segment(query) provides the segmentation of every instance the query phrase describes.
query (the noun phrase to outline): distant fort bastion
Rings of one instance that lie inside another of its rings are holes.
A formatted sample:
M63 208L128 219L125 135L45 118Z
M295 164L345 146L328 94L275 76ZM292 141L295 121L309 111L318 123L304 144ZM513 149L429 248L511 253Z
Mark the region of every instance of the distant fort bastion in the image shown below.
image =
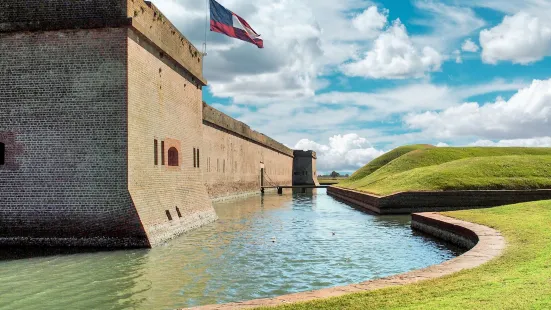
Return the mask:
M185 232L217 220L211 201L242 195L259 193L262 182L291 186L295 168L303 173L306 167L315 168L315 156L310 155L308 164L295 167L293 150L202 102L202 87L208 84L202 73L202 55L152 3L139 0L35 0L31 1L5 0L0 3L0 162L0 245L90 246L109 247L152 247ZM315 177L315 170L306 172Z

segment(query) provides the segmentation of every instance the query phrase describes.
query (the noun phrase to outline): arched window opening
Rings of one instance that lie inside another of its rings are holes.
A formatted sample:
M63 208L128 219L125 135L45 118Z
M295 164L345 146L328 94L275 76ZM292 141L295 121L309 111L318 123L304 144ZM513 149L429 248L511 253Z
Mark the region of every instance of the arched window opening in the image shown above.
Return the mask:
M168 165L171 166L179 166L178 152L176 148L172 147L168 150Z
M5 144L0 142L0 165L4 165L5 163Z

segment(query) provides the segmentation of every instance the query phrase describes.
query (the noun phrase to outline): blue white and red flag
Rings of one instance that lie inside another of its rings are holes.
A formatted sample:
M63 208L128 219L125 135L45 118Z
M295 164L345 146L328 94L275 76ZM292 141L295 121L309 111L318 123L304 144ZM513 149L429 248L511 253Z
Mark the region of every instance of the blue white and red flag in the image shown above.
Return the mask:
M214 0L210 0L210 30L216 32L254 44L259 48L263 48L263 41L260 37L244 19L224 7Z

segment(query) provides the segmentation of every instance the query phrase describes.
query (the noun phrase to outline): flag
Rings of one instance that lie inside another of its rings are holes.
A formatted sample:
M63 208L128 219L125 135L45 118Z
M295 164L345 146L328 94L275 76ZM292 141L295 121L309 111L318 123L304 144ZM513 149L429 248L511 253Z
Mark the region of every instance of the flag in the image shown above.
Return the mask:
M260 37L260 35L256 33L246 21L238 15L227 9L214 0L210 0L210 30L216 32L254 44L259 48L263 48L263 41Z

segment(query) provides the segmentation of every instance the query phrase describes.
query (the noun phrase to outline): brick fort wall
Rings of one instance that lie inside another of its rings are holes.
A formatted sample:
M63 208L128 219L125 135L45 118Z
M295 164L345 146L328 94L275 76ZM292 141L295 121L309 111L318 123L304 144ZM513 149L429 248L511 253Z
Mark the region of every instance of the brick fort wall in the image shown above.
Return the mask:
M248 126L209 106L204 103L203 114L203 143L201 168L203 172L204 183L211 198L217 198L248 193L260 193L261 177L261 169L264 168L264 185L291 185L292 179L293 151L280 143L268 137L253 130Z
M163 56L163 52L154 47L137 32L130 28L128 39L128 99L129 112L128 140L129 189L150 241L154 245L184 232L216 220L216 215L202 181L201 171L194 159L194 150L202 148L202 95L201 86L194 83L191 75L186 73L177 62ZM178 166L169 166L168 149L175 148L178 153Z
M148 242L127 189L127 98L126 89L127 55L126 28L104 28L87 30L65 30L41 32L18 32L0 33L0 137L6 145L6 153L11 162L0 166L0 239L2 243L19 242L17 238L35 239L28 242L48 242L62 245L69 243L92 245L104 244L129 246L146 246Z
M317 157L315 151L294 150L293 172L292 181L293 185L320 185L317 176L317 172L316 163Z
M281 144L202 102L202 87L207 84L202 75L202 55L152 3L139 0L39 0L30 1L6 0L0 2L0 145L6 150L0 168L0 244L16 244L76 246L154 246L184 232L216 220L211 199L260 191L262 168L264 172L264 185L288 185L292 183L293 151Z

